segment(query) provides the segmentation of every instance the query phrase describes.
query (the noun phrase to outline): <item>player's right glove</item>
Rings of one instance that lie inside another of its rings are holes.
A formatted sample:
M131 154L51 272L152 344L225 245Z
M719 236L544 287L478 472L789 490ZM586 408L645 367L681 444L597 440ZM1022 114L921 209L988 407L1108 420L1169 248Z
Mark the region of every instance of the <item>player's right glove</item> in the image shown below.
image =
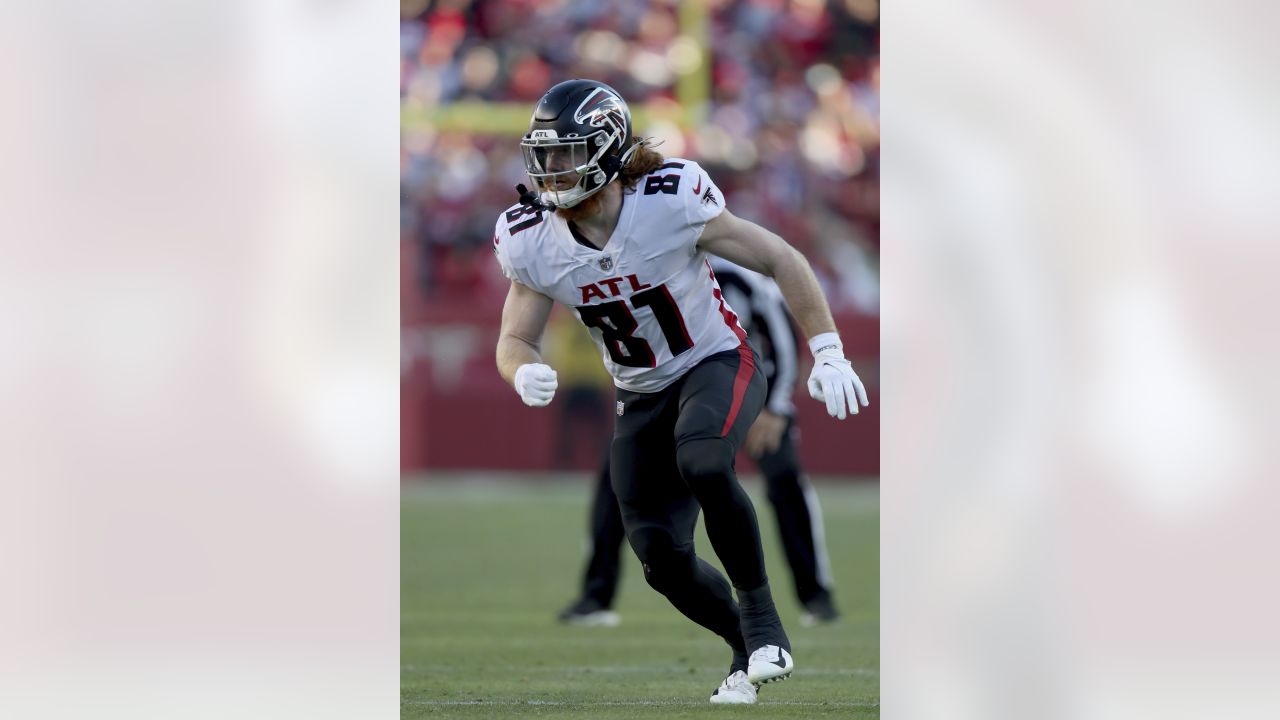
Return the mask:
M548 365L538 363L522 364L516 371L514 381L514 387L526 405L533 407L544 407L551 401L557 387L557 372Z
M842 344L835 332L817 335L809 340L809 345L816 361L807 383L811 398L825 402L829 415L842 420L849 415L858 413L859 405L866 407L868 402L864 386L852 368L851 364L844 356Z

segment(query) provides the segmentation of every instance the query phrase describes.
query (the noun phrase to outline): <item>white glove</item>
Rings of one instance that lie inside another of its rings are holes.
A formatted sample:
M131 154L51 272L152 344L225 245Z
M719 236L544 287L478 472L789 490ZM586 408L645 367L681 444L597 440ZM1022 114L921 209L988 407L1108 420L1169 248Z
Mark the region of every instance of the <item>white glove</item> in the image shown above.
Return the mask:
M517 369L514 380L514 387L526 405L533 407L542 407L549 404L557 387L557 372L548 365L537 363L523 364Z
M816 361L807 383L811 398L825 402L829 415L842 420L849 415L859 413L859 405L866 407L868 402L864 386L843 354L843 346L835 332L819 334L808 341Z

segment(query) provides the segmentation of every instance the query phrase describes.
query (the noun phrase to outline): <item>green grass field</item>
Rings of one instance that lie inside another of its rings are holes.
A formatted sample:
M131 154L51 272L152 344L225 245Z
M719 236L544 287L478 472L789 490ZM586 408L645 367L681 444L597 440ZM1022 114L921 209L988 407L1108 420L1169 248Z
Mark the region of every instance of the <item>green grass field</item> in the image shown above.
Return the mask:
M790 680L765 685L755 706L713 706L706 700L727 672L730 654L723 641L682 617L645 583L633 554L624 546L624 575L615 608L623 617L620 628L563 627L553 615L576 595L582 565L589 489L585 478L508 482L480 476L453 476L406 484L401 497L401 717L640 718L767 717L773 720L822 717L869 718L879 717L878 490L873 483L818 483L842 620L828 627L801 628L789 574L776 539L772 513L758 484L745 480L760 514L774 595L792 641L797 668ZM719 566L699 527L698 553Z

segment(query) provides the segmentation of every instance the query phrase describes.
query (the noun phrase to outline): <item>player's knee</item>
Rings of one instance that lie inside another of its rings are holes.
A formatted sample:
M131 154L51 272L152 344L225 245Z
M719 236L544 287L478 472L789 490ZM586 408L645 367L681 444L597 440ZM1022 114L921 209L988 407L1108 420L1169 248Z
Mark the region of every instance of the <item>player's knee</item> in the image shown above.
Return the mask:
M728 491L734 477L733 470L733 446L727 441L720 438L690 440L681 444L677 452L677 464L682 477L696 496L702 499L705 495Z
M660 528L642 528L633 532L630 538L631 543L642 565L646 581L656 590L665 594L669 590L687 585L693 572L695 560L692 549L677 545L669 532Z

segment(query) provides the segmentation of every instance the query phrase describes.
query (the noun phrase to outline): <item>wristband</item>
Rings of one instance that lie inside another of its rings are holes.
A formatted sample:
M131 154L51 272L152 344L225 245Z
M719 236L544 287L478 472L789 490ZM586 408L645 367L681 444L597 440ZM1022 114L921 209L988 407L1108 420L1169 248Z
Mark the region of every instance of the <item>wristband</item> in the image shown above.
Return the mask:
M843 348L842 342L836 332L827 332L815 336L809 339L808 343L812 354L816 357L820 353L829 350L834 349L842 354Z

